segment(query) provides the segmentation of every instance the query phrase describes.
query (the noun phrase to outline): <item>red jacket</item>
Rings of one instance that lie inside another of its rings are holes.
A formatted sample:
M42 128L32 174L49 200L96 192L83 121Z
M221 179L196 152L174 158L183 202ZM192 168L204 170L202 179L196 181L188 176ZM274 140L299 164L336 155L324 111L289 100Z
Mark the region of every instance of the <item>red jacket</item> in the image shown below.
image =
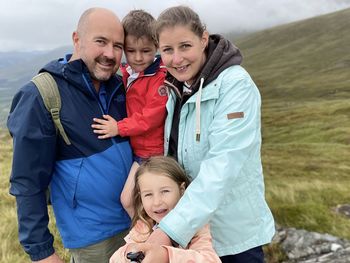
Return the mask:
M132 148L136 155L143 158L147 158L156 155L163 155L164 149L164 125L166 114L167 91L163 83L166 75L166 69L162 63L160 57L157 57L155 61L143 72L139 73L136 79L129 83L128 82L130 67L126 64L121 66L121 70L123 77L123 82L126 89L126 96L127 118L117 122L119 133L122 137L129 136Z

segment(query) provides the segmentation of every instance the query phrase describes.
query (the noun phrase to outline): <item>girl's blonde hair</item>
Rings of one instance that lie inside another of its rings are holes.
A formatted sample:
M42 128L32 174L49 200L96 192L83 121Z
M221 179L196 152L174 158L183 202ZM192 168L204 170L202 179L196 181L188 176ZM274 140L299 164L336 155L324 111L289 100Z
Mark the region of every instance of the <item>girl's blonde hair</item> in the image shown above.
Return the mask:
M135 214L132 220L132 227L136 225L137 221L140 220L144 222L149 228L150 233L155 222L148 216L143 207L141 197L139 185L139 179L141 175L147 172L152 173L156 176L159 175L163 175L167 176L173 180L180 187L184 183L186 189L190 182L190 181L185 172L177 162L173 158L164 156L155 156L150 158L143 162L136 172L135 177L135 184L133 192L133 202Z
M180 5L180 6L171 7L163 11L159 16L155 24L155 36L159 42L159 35L164 28L177 26L178 25L184 26L188 26L193 33L199 37L202 37L203 33L206 29L205 25L201 21L197 13L190 8L189 7Z

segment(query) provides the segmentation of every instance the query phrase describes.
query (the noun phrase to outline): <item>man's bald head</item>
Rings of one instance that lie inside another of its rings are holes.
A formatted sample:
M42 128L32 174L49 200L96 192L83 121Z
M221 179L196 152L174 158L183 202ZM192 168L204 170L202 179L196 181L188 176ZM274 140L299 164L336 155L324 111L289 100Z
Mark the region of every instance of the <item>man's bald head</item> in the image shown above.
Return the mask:
M117 72L122 57L124 42L124 29L117 15L110 10L103 8L90 8L82 14L79 20L77 29L72 36L74 48L70 61L80 59L84 62L88 69L95 87L98 89L101 81L106 81Z
M78 22L77 28L76 32L80 35L85 34L88 29L89 25L90 22L100 18L103 17L110 17L110 19L114 19L117 23L121 23L117 15L110 10L106 9L107 8L93 7L95 8L90 8L85 11L81 16Z

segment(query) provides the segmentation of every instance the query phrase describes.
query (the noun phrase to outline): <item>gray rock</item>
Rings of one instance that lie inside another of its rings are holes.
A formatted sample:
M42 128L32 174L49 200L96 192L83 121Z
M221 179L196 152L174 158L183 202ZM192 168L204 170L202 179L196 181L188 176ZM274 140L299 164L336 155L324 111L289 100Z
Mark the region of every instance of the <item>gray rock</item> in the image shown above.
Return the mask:
M274 243L278 243L288 258L288 260L282 263L322 263L320 262L329 263L350 263L350 241L333 236L329 234L324 234L313 232L309 232L303 229L287 228L282 228L278 226L277 228L277 232L272 242Z

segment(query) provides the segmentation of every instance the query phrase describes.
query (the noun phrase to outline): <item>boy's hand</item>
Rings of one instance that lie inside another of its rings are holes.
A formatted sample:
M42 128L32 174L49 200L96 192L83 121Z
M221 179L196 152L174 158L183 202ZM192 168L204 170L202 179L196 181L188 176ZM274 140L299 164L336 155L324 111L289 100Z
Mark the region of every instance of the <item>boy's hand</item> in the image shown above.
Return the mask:
M119 134L118 126L117 125L117 121L112 117L108 115L103 115L103 118L105 119L93 118L93 121L96 122L90 126L93 128L93 132L97 134L101 134L97 137L100 139L104 139L116 136Z

